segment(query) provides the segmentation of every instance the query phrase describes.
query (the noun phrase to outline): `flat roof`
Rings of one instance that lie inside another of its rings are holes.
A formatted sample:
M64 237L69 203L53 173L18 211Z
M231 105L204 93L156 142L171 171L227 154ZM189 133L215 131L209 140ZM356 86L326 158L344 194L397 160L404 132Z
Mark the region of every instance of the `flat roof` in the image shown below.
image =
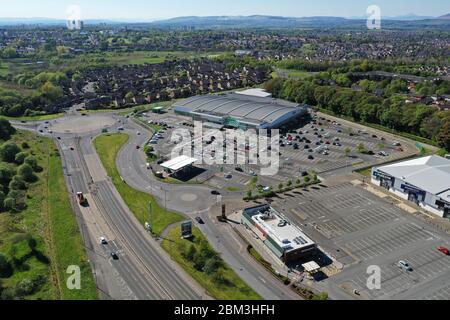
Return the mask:
M193 164L198 161L197 159L186 156L182 156L178 157L161 164L161 167L173 171L178 171L184 168Z
M272 240L276 242L278 246L288 251L308 247L315 244L312 240L305 235L300 229L293 225L286 219L281 216L277 211L270 207L269 211L261 212L253 216L252 219L269 235ZM270 216L266 215L270 212Z
M302 266L306 272L311 273L312 273L316 272L320 270L320 267L316 262L312 261L304 264L302 264Z
M259 88L252 88L254 89L249 89L241 91L236 91L235 93L237 94L250 96L259 97L272 97L272 94L263 89Z
M409 184L438 196L440 196L445 200L450 201L450 160L435 155L416 159L397 163L377 168L376 169L384 173L404 181Z

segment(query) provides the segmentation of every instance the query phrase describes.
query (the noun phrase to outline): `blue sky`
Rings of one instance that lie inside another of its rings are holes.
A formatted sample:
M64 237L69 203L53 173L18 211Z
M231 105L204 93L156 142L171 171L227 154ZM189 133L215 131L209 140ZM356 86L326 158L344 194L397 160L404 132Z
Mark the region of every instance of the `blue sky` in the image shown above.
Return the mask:
M81 6L83 19L133 19L142 20L157 19L193 15L201 16L214 15L250 15L254 14L292 16L298 17L307 16L340 16L344 17L365 16L367 7L372 4L380 6L383 16L395 16L413 13L419 15L439 16L450 12L450 0L444 0L224 0L106 0L12 0L3 2L0 8L0 17L34 17L65 18L67 7L75 4Z

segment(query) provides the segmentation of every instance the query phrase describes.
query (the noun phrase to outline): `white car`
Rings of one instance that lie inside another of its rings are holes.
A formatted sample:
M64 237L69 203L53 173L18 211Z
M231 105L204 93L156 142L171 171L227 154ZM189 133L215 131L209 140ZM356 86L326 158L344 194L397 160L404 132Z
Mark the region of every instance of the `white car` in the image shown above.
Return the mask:
M412 272L413 270L413 269L409 263L405 261L402 260L398 262L398 267L402 269L407 272Z

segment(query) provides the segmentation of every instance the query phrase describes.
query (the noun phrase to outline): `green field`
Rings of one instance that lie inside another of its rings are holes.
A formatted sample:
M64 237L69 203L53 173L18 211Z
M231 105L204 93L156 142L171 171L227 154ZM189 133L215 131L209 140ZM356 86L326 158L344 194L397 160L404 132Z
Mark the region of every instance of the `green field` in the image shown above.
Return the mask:
M59 113L55 114L48 114L44 115L30 116L14 117L0 116L0 119L4 119L12 121L45 121L52 120L63 117L64 115L64 113Z
M152 203L152 221L154 234L159 236L169 225L185 220L183 216L166 210L160 207L154 197L146 193L133 189L125 183L122 180L116 166L116 157L121 148L128 140L129 136L125 134L106 134L95 139L94 144L102 162L107 172L109 177L111 177L114 184L122 197L130 209L135 215L142 225L149 221L149 204Z
M194 266L194 262L192 262L186 257L192 245L197 251L201 251L202 245L207 247L212 250L202 233L195 227L193 231L194 236L193 240L187 240L181 239L181 229L179 226L172 229L163 241L162 246L179 265L205 288L212 297L219 300L261 300L261 297L255 292L227 265L222 260L223 266L220 270L222 279L218 280L215 273L209 275L205 272L199 271Z
M56 148L52 140L36 136L31 132L20 131L13 136L12 141L20 145L25 141L29 146L28 152L35 155L42 170L37 175L39 179L30 185L27 191L26 202L26 209L18 213L0 213L0 252L12 254L15 260L19 258L24 261L20 267L16 266L12 276L1 280L3 287L9 290L14 289L18 283L26 279L40 279L43 284L30 295L26 295L25 299L41 299L52 300L57 299L70 300L74 299L85 300L98 299L97 291L78 226L69 201L69 197L64 180L61 161ZM81 290L69 290L66 285L67 278L71 275L66 274L67 267L72 265L79 266L81 271ZM31 238L37 241L37 247L32 251L26 241Z

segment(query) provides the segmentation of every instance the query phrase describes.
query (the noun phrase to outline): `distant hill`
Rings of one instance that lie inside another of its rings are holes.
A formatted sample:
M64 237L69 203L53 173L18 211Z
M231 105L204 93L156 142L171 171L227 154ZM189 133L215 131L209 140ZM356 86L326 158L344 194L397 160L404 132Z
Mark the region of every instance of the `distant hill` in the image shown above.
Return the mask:
M203 16L205 17L194 16L178 17L170 19L153 21L136 21L131 19L117 20L84 20L86 26L103 24L110 25L129 25L138 27L175 28L220 29L235 28L270 28L274 29L281 28L311 28L346 29L366 29L366 17L359 17L347 18L327 16L305 17L290 17L259 15L254 15L250 16ZM383 18L382 25L383 28L400 29L413 29L421 28L450 30L450 14L445 15L438 18L427 17L410 14L405 16ZM0 27L11 26L31 25L40 26L65 26L67 21L60 19L38 18L0 18Z
M165 26L171 26L175 27L180 26L205 27L246 27L253 27L257 28L266 27L272 28L283 27L305 27L329 25L331 26L349 22L354 24L354 20L349 20L345 18L337 17L304 17L300 18L294 17L269 16L257 15L251 16L214 16L198 17L196 16L180 17L164 20L157 21L153 22L154 25Z

